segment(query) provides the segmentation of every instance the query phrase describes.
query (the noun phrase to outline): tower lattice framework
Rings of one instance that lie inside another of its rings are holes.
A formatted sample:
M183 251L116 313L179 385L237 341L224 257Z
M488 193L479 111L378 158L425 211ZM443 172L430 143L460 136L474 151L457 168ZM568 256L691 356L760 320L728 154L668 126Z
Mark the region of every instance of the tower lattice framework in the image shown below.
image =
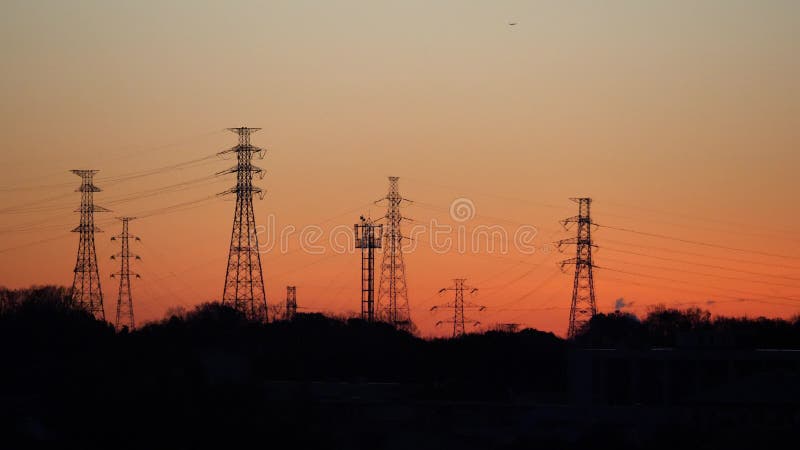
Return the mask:
M372 323L375 319L375 304L374 299L375 289L374 282L375 260L375 248L381 248L382 243L381 240L383 225L374 223L371 219L360 216L360 222L354 225L355 241L355 247L361 249L361 318Z
M297 312L296 286L287 286L286 309L285 316L286 320L293 320Z
M140 275L131 271L131 258L137 260L141 259L139 255L133 254L130 250L130 238L139 241L139 237L129 233L129 222L135 219L134 217L121 217L117 218L122 222L122 232L111 239L120 241L121 250L110 258L115 259L120 258L120 270L110 276L113 277L119 277L119 286L116 313L115 327L119 330L126 328L129 330L135 329L133 301L131 290L131 277L140 278Z
M401 214L401 203L410 201L400 196L398 184L399 177L389 177L389 189L387 195L378 201L387 200L387 212L384 218L386 222L386 227L384 231L384 242L380 276L379 291L377 301L377 316L379 320L391 323L399 328L408 330L412 327L407 287L406 272L402 249L402 242L404 238L401 232L401 224L403 220L409 220Z
M444 308L451 308L453 311L453 319L440 321L435 324L438 326L450 322L453 326L453 337L456 338L466 334L466 324L469 323L476 327L481 322L465 317L465 309L475 309L479 311L483 311L485 306L475 304L466 300L464 294L467 290L471 295L479 290L478 289L467 285L465 277L453 279L453 286L440 289L439 293L443 294L449 291L454 291L454 301L432 307L430 311L434 311Z
M261 189L253 185L253 176L263 177L264 170L252 164L253 156L263 158L265 150L250 144L250 135L261 128L238 127L228 129L238 135L238 145L217 154L221 156L235 155L238 163L229 169L217 173L219 174L236 173L236 185L220 194L236 194L236 200L224 289L221 303L231 306L245 314L250 320L267 321L267 306L253 205L253 194L263 196Z
M81 177L82 181L81 185L75 192L81 192L81 206L75 211L80 213L80 224L72 232L80 233L80 236L71 294L73 304L87 311L99 320L105 320L102 289L100 280L95 247L95 233L103 231L94 224L94 212L106 212L110 210L94 204L93 194L102 190L93 184L93 177L99 170L72 170L71 172Z
M576 248L576 256L561 262L562 268L567 265L574 265L575 269L567 335L570 339L575 337L580 331L591 319L597 312L593 276L593 268L592 249L594 245L591 235L591 230L593 223L591 219L591 198L571 198L571 200L579 204L579 215L562 220L562 225L567 229L573 224L577 224L577 237L558 241L559 247L566 244L574 244Z

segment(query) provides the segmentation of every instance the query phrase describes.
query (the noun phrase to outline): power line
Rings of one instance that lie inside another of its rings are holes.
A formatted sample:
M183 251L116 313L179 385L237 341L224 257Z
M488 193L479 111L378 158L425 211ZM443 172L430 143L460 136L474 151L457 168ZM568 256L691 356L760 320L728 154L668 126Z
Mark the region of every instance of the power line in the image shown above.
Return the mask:
M125 155L119 156L112 158L102 158L109 153L102 153L99 159L104 162L109 162L120 161L132 158L138 158L143 155L173 147L201 138L221 133L226 130L217 130L206 131L189 135L175 140L171 142L148 148L127 151ZM27 186L0 187L0 192L7 191L33 190L37 190L49 187L63 187L72 185L67 182L54 184ZM61 170L43 175L47 178L60 175L67 169ZM100 178L97 180L105 183L107 179ZM38 181L41 178L30 179Z
M490 317L495 317L496 313L506 310L509 310L508 306L515 305L528 298L533 294L539 291L555 279L558 275L562 274L561 270L555 266L551 272L532 288L514 299L494 306L487 306L487 311L491 314ZM571 308L551 307L545 307L544 303L536 310L563 309L569 309Z
M186 210L193 209L203 203L213 200L217 198L215 195L211 195L198 199L179 203L146 211L141 212L137 214L137 217L146 218L158 215L184 211Z
M764 280L749 280L733 276L729 276L707 273L684 269L651 265L639 263L635 263L636 266L640 267L677 272L686 273L695 275L730 280L764 284L773 286L794 288L800 290L800 286L792 285L781 283L772 282ZM632 264L627 262L618 260L605 258L604 260L609 262L623 264Z
M748 229L752 229L754 225L727 220L721 220L717 218L713 218L698 216L682 213L672 211L668 211L634 205L629 205L617 202L608 202L609 205L616 205L621 207L641 210L672 217L682 217L691 220L718 223L725 225L731 225L744 227ZM765 231L795 235L798 232L790 230L784 230L762 227Z
M734 251L787 259L800 260L800 257L772 253L734 247L724 245L686 239L660 234L640 231L627 228L605 225L596 224L596 226L615 230L664 239L691 244L723 249Z
M559 275L563 273L561 271L558 267L554 267L552 271L548 275L532 288L514 299L504 303L502 303L493 307L492 306L488 307L493 310L498 306L502 307L512 305L518 303L523 300L527 298L534 293L538 291Z
M149 285L156 287L163 292L162 297L165 296L178 301L182 306L187 307L195 306L198 302L191 302L184 297L182 293L177 293L169 287L167 283L161 283L169 277L162 276L158 277L153 273L146 269L139 269L148 282L141 285L146 288Z
M200 166L206 163L210 163L212 160L216 160L216 155L209 155L202 157L193 159L160 167L133 172L116 176L111 176L101 180L105 182L108 185L112 185L126 182L135 179L142 178L165 173L174 170L179 170L188 168L194 166Z
M176 271L170 266L166 272L161 272L162 274L159 278L159 280L165 280L171 277L176 279L179 282L189 291L198 298L203 298L202 294L197 290L194 283L189 283L184 280L178 275L187 272L192 271L196 268L206 266L223 258L218 256L217 256L203 262L194 264L192 266ZM151 260L155 260L165 265L168 258L161 250L162 246L157 247L148 245L140 241L142 249L148 254L152 251L156 258L150 258Z
M564 206L538 202L534 202L529 199L495 194L481 193L476 194L471 194L471 195L480 197L493 198L497 199L530 204L532 205L558 209L564 209ZM439 183L435 183L417 178L408 178L420 183L446 190L457 192L465 192L468 190L461 187Z
M497 222L503 222L511 225L522 226L530 226L534 227L538 230L544 230L550 232L555 231L551 229L545 229L539 226L533 224L520 222L515 220L482 214L474 213L472 217L485 219ZM448 212L451 208L425 202L415 201L413 205L438 212Z
M217 198L218 196L212 195L195 200L179 203L142 212L136 214L137 217L142 218L150 217L159 215L185 211L201 205L198 203L203 203ZM69 234L58 234L58 235L10 247L0 249L0 253L8 252L62 239L69 237ZM106 225L114 222L110 220L105 222L101 221L97 222L102 225Z
M694 252L644 244L636 243L636 244L628 242L609 239L604 239L605 242L615 243L617 244L649 249L685 255L711 259L723 260L728 262L732 262L751 265L753 264L792 270L800 270L800 267L791 266L783 264L779 264L766 262L731 258L726 256L717 256Z
M710 231L716 233L736 234L738 236L751 236L761 238L772 239L776 238L775 234L780 234L781 232L772 231L771 234L760 233L749 231L745 231L734 229L713 228L681 223L670 222L655 218L633 217L626 215L607 213L602 214L603 217L613 217L623 219L631 219L635 220L655 223L668 226L703 231ZM778 238L793 241L798 241L794 238L782 236Z
M112 185L130 180L168 172L172 170L186 168L199 162L209 162L215 158L215 154L203 157L159 167L136 172L132 172L113 177L101 178L97 180L108 185ZM0 213L14 214L35 211L39 209L36 205L44 204L65 198L71 194L61 194L56 196L50 197L0 209ZM66 182L52 185L54 187L62 187L67 186ZM30 190L42 190L37 187Z
M711 297L722 297L731 299L736 302L750 302L788 306L798 306L794 303L772 302L763 299L747 298L729 295L717 292L712 293L677 287L673 284L667 285L652 283L644 283L636 281L626 280L606 275L605 279L638 286L660 289L665 289L669 291L679 291ZM632 276L631 272L616 270L612 271ZM707 305L719 302L715 300L706 301ZM701 302L688 302L694 304L698 304ZM677 283L681 282L677 280L673 280ZM635 274L634 276L639 276L639 274ZM607 267L605 270L609 270Z
M635 276L658 279L675 283L693 285L683 280L679 280L673 278L641 273L624 270L602 266L603 267L596 267L601 270L622 273ZM714 288L716 289L741 294L739 295L744 295L758 297L766 295L761 293L755 293L744 291L722 288ZM789 297L772 295L766 298L771 298L782 299L796 302L800 301L800 299Z
M550 295L542 305L549 305L556 301L560 300L561 298L559 293L555 293ZM554 307L542 306L540 311L548 311L552 310L555 311L572 309L565 307ZM509 321L512 322L517 322L520 318L524 316L524 311L511 317Z
M198 182L216 178L207 176L184 182L161 187L142 191L124 196L113 198L105 203L110 206L114 206L149 197L186 190L194 187ZM65 215L60 215L50 216L46 219L28 223L0 230L0 234L17 232L16 233L42 230L62 227L57 223L53 223L53 218L67 217L66 213ZM70 207L64 207L62 208L51 208L54 209L70 209Z
M667 261L676 262L684 264L714 268L721 270L736 272L761 276L786 279L796 281L800 281L800 278L797 278L761 272L752 271L711 264L689 261L673 258L663 257L625 250L624 250L602 246L603 250L634 255ZM790 285L782 285L786 287Z
M36 207L35 205L50 203L50 202L66 198L71 197L72 192L68 192L55 196L49 197L35 201L31 201L16 205L0 209L0 213L5 214L11 214L22 213L27 212L33 209L37 210L42 207Z
M118 204L155 196L166 193L177 192L188 189L200 183L214 179L223 180L214 175L207 175L185 181L168 185L143 190L128 194L124 194L120 196L111 198L108 203L111 204Z

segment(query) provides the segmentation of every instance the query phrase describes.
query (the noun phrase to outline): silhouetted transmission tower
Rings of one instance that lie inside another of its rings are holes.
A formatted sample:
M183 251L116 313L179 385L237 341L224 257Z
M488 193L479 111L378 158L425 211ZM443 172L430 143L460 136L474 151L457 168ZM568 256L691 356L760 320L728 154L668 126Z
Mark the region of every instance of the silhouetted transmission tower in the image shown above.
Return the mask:
M368 218L361 216L360 221L354 225L355 241L355 247L362 249L361 262L361 318L372 323L375 319L374 296L374 255L375 249L381 247L381 241L382 225L376 224Z
M448 291L453 291L455 293L453 302L435 306L431 308L431 311L435 311L441 308L453 308L453 319L441 321L437 322L436 326L446 323L453 323L453 337L459 337L466 334L466 323L470 323L474 326L480 325L480 322L466 318L465 315L465 309L477 309L479 312L485 310L485 306L473 304L464 299L464 291L468 290L471 294L477 292L478 288L473 288L465 284L466 279L460 278L456 278L452 287L444 288L440 289L439 293L442 294Z
M286 308L285 317L286 320L293 320L297 312L296 286L287 286Z
M591 231L592 223L590 214L591 198L570 198L579 205L579 215L562 220L562 225L568 230L570 224L577 223L577 237L558 241L559 248L566 244L576 244L576 256L561 262L562 270L565 265L575 265L575 270L567 338L574 338L577 334L591 319L596 313L596 304L593 280L593 271L592 248L594 244L591 237Z
M92 314L99 320L105 320L102 292L98 268L94 234L102 231L94 224L94 212L109 212L104 208L93 203L93 193L102 191L93 184L93 177L97 170L73 170L71 171L82 178L82 184L75 192L81 192L81 207L75 212L80 212L80 225L71 231L80 233L80 237L71 295L74 304Z
M393 324L399 328L407 330L411 328L411 323L407 289L405 268L402 250L401 222L405 219L400 210L401 202L408 201L399 194L398 183L399 177L389 177L389 190L387 195L378 201L387 200L386 226L384 240L383 254L377 306L379 319Z
M263 158L265 151L250 144L250 135L261 128L228 128L239 136L238 145L217 154L220 155L236 154L237 165L217 174L236 173L236 185L220 194L236 194L236 202L225 282L222 299L223 304L230 305L242 312L251 320L267 321L267 305L253 207L253 193L263 197L262 190L252 184L254 174L263 177L263 170L251 163L254 155Z
M130 239L132 238L138 242L140 238L129 233L129 222L135 219L134 217L119 217L122 223L122 232L110 239L113 240L120 239L121 251L111 256L111 259L120 258L120 270L110 276L113 277L118 276L120 281L118 295L116 314L115 327L119 330L126 328L132 331L135 327L133 303L131 291L131 284L130 277L132 275L139 279L141 276L131 271L130 260L132 257L136 260L142 259L137 255L130 252Z

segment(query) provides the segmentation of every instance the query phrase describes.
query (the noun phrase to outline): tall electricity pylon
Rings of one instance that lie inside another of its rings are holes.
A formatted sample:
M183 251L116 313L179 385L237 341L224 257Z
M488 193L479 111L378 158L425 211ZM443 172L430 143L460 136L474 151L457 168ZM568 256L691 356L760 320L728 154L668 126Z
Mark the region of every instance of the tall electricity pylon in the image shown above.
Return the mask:
M478 288L473 288L465 284L466 279L462 278L455 278L453 286L440 289L439 294L443 294L449 291L454 291L454 301L441 305L433 306L430 311L435 311L442 308L453 308L453 318L449 320L440 321L435 324L438 326L445 323L453 323L453 337L456 338L466 334L466 323L470 323L474 326L480 325L480 322L465 317L465 309L475 309L479 311L486 310L485 306L474 304L464 299L464 291L468 290L470 294L477 292Z
M287 286L286 308L285 317L286 320L293 320L296 314L297 310L296 290L296 286Z
M103 297L99 275L95 245L95 232L103 232L94 224L94 212L108 212L109 210L93 203L93 194L102 190L93 184L93 176L99 170L72 170L71 172L81 177L83 183L75 192L81 192L81 205L75 212L80 212L80 225L71 231L80 233L80 237L71 294L72 303L90 313L99 320L105 320Z
M121 251L111 256L111 259L120 258L120 270L110 276L113 278L118 275L120 281L118 295L116 314L115 327L119 330L126 328L132 331L135 327L133 303L131 291L131 284L130 277L132 275L139 279L141 275L131 272L130 259L140 260L142 258L130 252L130 239L132 238L138 242L140 238L129 233L129 222L135 219L134 217L120 217L118 218L122 223L122 232L111 238L112 241L119 239L121 246Z
M401 222L408 219L403 216L400 210L401 202L410 200L404 198L399 194L398 183L399 177L389 177L389 187L388 194L377 202L387 200L387 212L384 218L387 225L384 236L385 244L383 251L377 308L378 319L392 324L401 329L410 330L412 325L410 315L405 268L402 250L402 243Z
M249 136L261 128L228 128L238 135L238 145L217 154L223 156L235 153L238 163L229 169L216 173L219 174L236 173L236 185L220 194L236 194L236 202L222 303L231 306L245 314L251 320L266 322L267 318L267 305L257 236L253 203L253 193L263 198L262 190L252 184L254 174L263 179L263 169L252 164L253 155L263 159L265 150L251 145Z
M561 221L565 229L569 229L571 223L577 223L577 237L558 241L559 250L564 244L576 244L576 257L561 261L562 270L566 265L575 265L573 287L567 336L572 340L596 313L596 304L593 277L593 271L592 248L595 247L591 237L591 231L592 223L590 214L591 198L570 198L579 205L579 214Z
M360 221L354 225L355 241L355 248L361 248L361 318L372 323L375 319L374 296L374 269L375 265L374 260L374 253L376 248L381 248L381 238L383 226L375 223L368 218L361 216Z

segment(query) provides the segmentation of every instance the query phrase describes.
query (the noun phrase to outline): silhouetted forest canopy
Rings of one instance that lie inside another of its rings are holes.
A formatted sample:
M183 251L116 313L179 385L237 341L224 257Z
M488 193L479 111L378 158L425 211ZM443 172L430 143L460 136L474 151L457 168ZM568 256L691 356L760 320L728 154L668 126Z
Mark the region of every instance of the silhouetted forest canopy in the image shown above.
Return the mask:
M662 356L664 347L684 351L693 364L726 352L800 348L800 320L713 317L707 310L657 307L641 318L622 312L598 314L573 342L531 328L515 332L493 330L456 339L423 339L381 323L370 324L359 319L329 317L319 314L297 314L291 322L251 323L235 310L216 303L204 303L191 310L173 310L162 320L121 332L70 305L67 288L47 286L14 290L0 289L0 353L4 368L0 377L3 436L26 443L68 442L124 448L142 445L159 435L159 447L196 448L220 442L263 438L264 433L274 433L300 446L329 443L335 448L427 448L416 440L431 435L434 443L453 438L464 448L520 448L544 444L551 448L566 448L590 437L625 448L661 448L681 433L694 433L696 424L686 424L667 440L657 428L632 440L625 430L587 428L577 435L563 436L520 425L514 412L523 405L573 405L581 382L581 360L608 366L599 389L595 374L589 404L715 404L696 388L681 395L683 375L668 390L661 381L653 385L633 381L654 368L646 364L632 372L593 356L593 350L612 349L627 362ZM479 427L447 434L435 427L459 429L462 414L493 430L507 426L514 430L506 440L473 437ZM761 363L771 378L798 385L798 360ZM689 376L710 384L740 380L711 367ZM399 442L386 435L399 422L415 430ZM775 412L788 415L789 429L800 419L796 403ZM750 442L740 435L739 443Z

